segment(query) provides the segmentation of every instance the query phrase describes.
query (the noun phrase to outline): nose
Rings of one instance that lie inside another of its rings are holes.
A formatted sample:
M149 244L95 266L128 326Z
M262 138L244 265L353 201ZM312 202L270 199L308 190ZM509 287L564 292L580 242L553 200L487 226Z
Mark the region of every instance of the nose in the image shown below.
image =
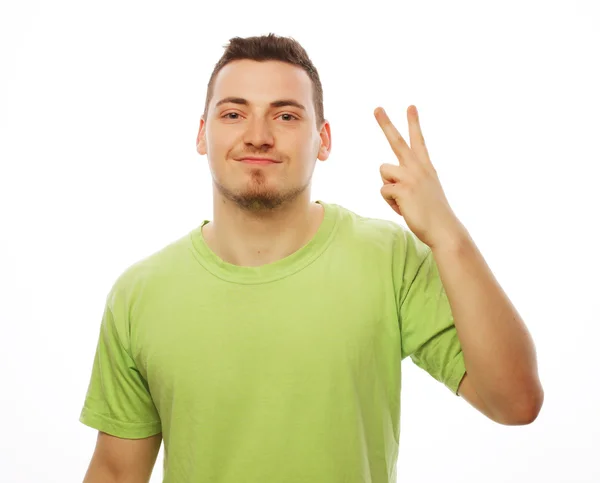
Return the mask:
M260 149L264 146L272 146L274 142L273 136L268 122L258 117L248 122L248 127L244 135L244 141L246 145L252 145Z

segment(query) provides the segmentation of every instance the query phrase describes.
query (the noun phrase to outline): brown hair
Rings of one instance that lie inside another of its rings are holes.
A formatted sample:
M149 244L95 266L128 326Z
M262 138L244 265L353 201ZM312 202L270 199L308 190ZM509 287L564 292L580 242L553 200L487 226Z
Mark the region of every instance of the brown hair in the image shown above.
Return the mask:
M224 45L226 50L221 58L217 63L211 75L208 85L204 111L202 118L206 121L208 112L208 108L214 92L214 81L220 70L227 64L235 60L246 59L260 61L277 60L301 67L306 71L313 84L313 101L316 117L316 125L319 130L324 121L323 94L322 85L317 71L304 48L293 37L282 37L271 33L265 36L255 36L246 38L236 37L230 39L228 44Z

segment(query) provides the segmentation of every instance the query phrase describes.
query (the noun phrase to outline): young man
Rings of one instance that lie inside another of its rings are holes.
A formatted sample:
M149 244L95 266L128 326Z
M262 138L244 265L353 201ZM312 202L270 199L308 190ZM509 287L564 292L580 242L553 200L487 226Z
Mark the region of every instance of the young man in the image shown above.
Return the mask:
M399 189L403 174L390 164L382 166L383 196L421 237L389 221L365 218L335 204L310 200L310 186L316 160L327 161L332 146L330 125L323 117L323 94L318 74L303 48L295 40L271 36L233 39L209 80L206 103L197 138L197 152L207 157L213 181L213 217L170 245L126 269L117 280L107 298L90 384L80 420L99 431L98 442L84 482L148 482L162 440L165 444L164 481L171 483L324 483L395 482L400 428L401 361L407 357L493 420L503 424L528 424L537 414L535 384L530 342L511 333L490 332L485 320L477 322L493 336L499 356L475 349L474 338L483 341L464 306L478 309L477 300L457 292L459 286L487 284L477 272L469 278L452 264L458 259L450 247L469 238L443 201L427 231L414 202ZM434 178L415 175L428 172L423 161L410 160L383 111L376 111L376 117L411 179L421 179L418 192L444 200ZM524 341L513 365L505 369L503 340ZM511 386L500 384L508 370L517 375ZM457 333L453 311L461 314L461 334ZM475 370L473 381L466 377L466 366ZM475 256L464 250L459 253L466 261ZM438 272L439 258L448 274Z

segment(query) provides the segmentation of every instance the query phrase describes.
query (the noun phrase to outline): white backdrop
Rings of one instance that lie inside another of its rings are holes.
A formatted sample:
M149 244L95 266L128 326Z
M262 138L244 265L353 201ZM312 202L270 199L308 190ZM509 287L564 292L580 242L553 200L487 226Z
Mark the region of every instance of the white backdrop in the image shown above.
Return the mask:
M372 112L382 105L407 140L406 107L416 104L430 154L452 207L471 234L500 283L525 320L536 344L546 403L534 424L520 427L498 426L406 359L404 363L398 482L599 482L600 410L598 347L600 338L598 194L600 122L600 6L596 1L371 1L354 5L321 1L287 2L115 1L55 0L51 2L14 0L1 3L0 258L0 414L3 420L0 442L0 482L75 482L83 479L96 442L96 431L78 422L89 380L104 302L112 283L125 268L212 218L211 180L206 157L196 154L195 142L210 74L230 37L275 33L296 38L306 49L320 73L324 89L325 115L332 127L332 154L327 162L316 164L311 198L338 203L362 215L405 222L381 199L379 165L397 161ZM161 448L151 481L161 482L163 453Z

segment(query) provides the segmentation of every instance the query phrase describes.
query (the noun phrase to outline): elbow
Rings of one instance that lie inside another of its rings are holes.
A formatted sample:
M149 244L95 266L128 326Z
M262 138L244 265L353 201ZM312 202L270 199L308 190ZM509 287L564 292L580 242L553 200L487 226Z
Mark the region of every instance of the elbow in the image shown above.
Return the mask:
M524 422L523 424L527 425L532 423L536 420L540 413L543 405L544 399L544 392L541 386L539 392L532 398L533 402L531 405L530 409L525 415Z
M544 400L544 393L542 388L541 388L533 394L529 395L524 403L518 405L514 404L510 412L510 416L504 418L497 421L501 424L515 426L522 426L531 424L539 417Z

